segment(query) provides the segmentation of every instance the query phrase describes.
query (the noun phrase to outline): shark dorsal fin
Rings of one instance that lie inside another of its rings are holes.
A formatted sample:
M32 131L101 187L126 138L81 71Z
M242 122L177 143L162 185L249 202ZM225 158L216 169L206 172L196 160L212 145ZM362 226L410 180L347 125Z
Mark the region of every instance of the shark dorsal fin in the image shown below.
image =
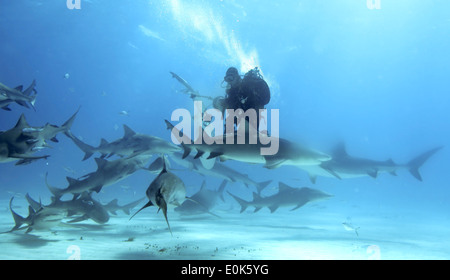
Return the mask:
M98 169L102 169L108 162L108 161L102 158L95 158L95 159Z
M21 85L16 87L13 89L20 91L21 93L23 89L23 85Z
M346 146L344 142L339 142L334 148L333 153L334 157L343 157L348 156L346 149Z
M100 147L101 147L105 146L109 144L107 140L103 138L102 138L100 143Z
M134 136L136 133L130 128L126 125L125 124L123 125L124 131L124 138L126 138Z
M30 127L29 124L28 124L24 114L22 114L19 119L17 123L16 124L15 128L22 128L22 129L26 127Z
M290 190L295 189L281 182L279 182L279 192L287 191Z

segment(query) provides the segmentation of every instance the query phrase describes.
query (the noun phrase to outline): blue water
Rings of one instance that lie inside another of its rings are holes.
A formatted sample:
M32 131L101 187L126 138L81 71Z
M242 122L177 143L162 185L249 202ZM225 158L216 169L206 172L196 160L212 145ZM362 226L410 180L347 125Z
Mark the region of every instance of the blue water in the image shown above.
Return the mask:
M180 92L183 88L168 72L173 71L181 76L203 95L219 96L225 94L221 84L227 67L236 66L242 73L256 66L260 68L271 89L272 99L267 108L280 110L280 137L304 143L323 151L329 151L336 142L344 140L351 155L378 160L392 159L397 163L405 163L426 150L439 146L445 146L419 169L424 180L420 183L405 170L398 171L398 177L383 173L376 179L365 177L341 180L319 177L316 185L311 184L306 173L294 167L266 170L262 166L231 162L227 164L250 176L254 181L274 180L273 189L280 180L297 187L312 186L336 195L327 204L327 211L362 221L366 218L361 213L401 215L420 226L426 220L438 217L443 230L449 230L449 176L448 167L450 133L448 128L450 101L448 78L450 71L450 29L449 2L444 0L380 0L381 8L369 9L365 0L313 1L185 1L181 0L151 1L146 0L118 1L81 0L81 9L68 9L65 0L40 1L0 0L0 55L1 59L0 82L11 87L28 84L36 78L38 95L35 111L12 103L11 112L0 110L0 131L12 128L23 112L31 126L41 126L48 122L60 126L81 106L80 111L72 128L73 133L91 145L97 145L102 137L111 141L122 136L122 124L126 124L137 132L157 136L170 141L164 122L177 107L193 110L192 99ZM96 169L94 160L82 162L83 154L65 135L58 135L59 143L51 143L53 148L38 152L52 157L21 167L8 162L0 165L0 196L6 204L13 193L29 194L49 201L50 194L45 186L44 176L48 171L50 183L61 188L67 186L65 176L80 177ZM107 188L97 196L105 201L120 196L125 202L144 195L154 175L140 171L123 181ZM194 173L185 172L178 174L188 186L199 186L204 178ZM250 199L251 195L244 185L235 183L230 191ZM212 184L218 186L220 179L206 178ZM121 110L129 112L128 116L120 115ZM265 211L259 215L277 215ZM424 213L419 220L415 213Z

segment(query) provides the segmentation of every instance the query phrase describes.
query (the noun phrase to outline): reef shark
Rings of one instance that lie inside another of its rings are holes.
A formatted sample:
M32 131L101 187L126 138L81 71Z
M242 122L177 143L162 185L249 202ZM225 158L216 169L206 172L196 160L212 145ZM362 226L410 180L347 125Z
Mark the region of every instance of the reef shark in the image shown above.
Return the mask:
M35 109L34 105L36 100L36 96L37 91L35 89L36 83L35 79L31 84L26 90L22 92L23 86L19 86L13 89L1 83L0 84L0 108L8 111L12 110L7 106L14 102L22 106L29 108L28 103ZM36 94L31 95L32 91Z
M158 137L137 133L126 125L123 125L124 131L124 136L121 138L109 143L105 139L101 139L101 144L97 147L91 146L83 142L71 133L65 133L85 154L83 161L89 158L96 152L100 153L102 158L108 158L114 155L124 156L128 156L139 153L152 154L170 154L180 150L179 147Z
M295 210L303 206L309 202L314 201L320 200L332 197L332 195L323 192L318 190L306 187L300 188L294 188L287 185L279 181L279 189L278 193L271 196L263 197L253 192L253 201L246 201L228 192L240 205L241 207L240 213L244 212L247 208L251 206L255 207L254 212L257 212L264 207L268 207L271 213L275 212L279 207L283 207L294 206L294 207L291 211Z
M122 158L112 161L108 161L104 159L98 158L95 159L97 164L97 170L78 179L67 177L69 185L66 189L59 189L49 186L49 189L54 196L58 198L65 194L72 194L76 197L86 191L91 191L100 192L103 187L111 185L126 178L135 172L140 169L145 169L145 165L150 159L152 155L144 155L138 154L126 158Z
M340 143L331 154L332 156L332 160L322 163L318 166L307 166L301 168L307 171L312 182L315 182L317 176L344 178L351 178L369 176L376 179L380 173L389 173L392 175L396 176L398 170L407 169L417 180L422 181L422 177L419 171L420 167L433 155L444 147L437 147L423 153L414 158L405 164L397 164L391 159L384 161L380 161L352 156L347 153L344 143Z
M193 200L185 200L178 208L177 206L174 210L182 215L194 215L207 213L212 215L218 217L218 216L210 211L216 206L220 198L224 203L223 193L225 188L227 184L227 180L224 180L221 184L218 190L211 190L206 188L206 183L204 180L200 189L200 190L190 197Z
M167 216L168 205L180 206L184 202L186 198L186 189L184 184L182 180L174 174L170 172L166 169L166 164L163 156L163 166L162 170L159 174L151 183L146 191L146 195L149 200L147 204L146 204L133 215L130 220L137 214L144 209L151 206L156 206L159 208L158 211L162 209L164 216L171 234L173 236Z

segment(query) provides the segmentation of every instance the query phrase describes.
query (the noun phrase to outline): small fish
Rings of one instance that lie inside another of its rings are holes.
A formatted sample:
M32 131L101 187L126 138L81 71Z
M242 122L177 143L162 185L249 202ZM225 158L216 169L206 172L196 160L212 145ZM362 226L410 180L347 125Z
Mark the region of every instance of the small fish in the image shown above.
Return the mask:
M129 111L123 110L124 111L120 111L119 114L120 115L125 116L129 116Z
M355 231L356 235L359 236L358 231L360 228L361 227L356 227L352 224L349 222L343 222L342 224L345 230L350 231Z

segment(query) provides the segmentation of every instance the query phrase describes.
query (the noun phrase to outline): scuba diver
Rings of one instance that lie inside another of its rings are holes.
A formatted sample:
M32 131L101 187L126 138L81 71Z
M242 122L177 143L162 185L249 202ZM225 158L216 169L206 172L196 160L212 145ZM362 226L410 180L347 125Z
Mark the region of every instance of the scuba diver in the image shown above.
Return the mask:
M238 71L235 67L230 67L227 71L223 81L227 82L226 97L216 97L213 102L213 107L223 112L227 109L241 109L245 111L249 109L256 109L254 110L264 109L264 106L270 102L270 90L260 73L258 68L256 67L245 74L242 79Z
M230 109L234 110L241 109L245 112L249 109L254 109L258 113L260 109L264 109L264 106L268 104L270 100L270 90L260 73L258 67L256 67L245 74L242 79L238 71L235 67L230 67L227 71L224 80L227 84L225 97L216 97L213 101L213 107L221 111L223 115L226 110ZM259 118L258 116L255 124L258 131L259 129ZM230 121L234 122L235 121L230 119L234 117L229 115L226 122ZM237 123L235 123L235 129L237 129Z

